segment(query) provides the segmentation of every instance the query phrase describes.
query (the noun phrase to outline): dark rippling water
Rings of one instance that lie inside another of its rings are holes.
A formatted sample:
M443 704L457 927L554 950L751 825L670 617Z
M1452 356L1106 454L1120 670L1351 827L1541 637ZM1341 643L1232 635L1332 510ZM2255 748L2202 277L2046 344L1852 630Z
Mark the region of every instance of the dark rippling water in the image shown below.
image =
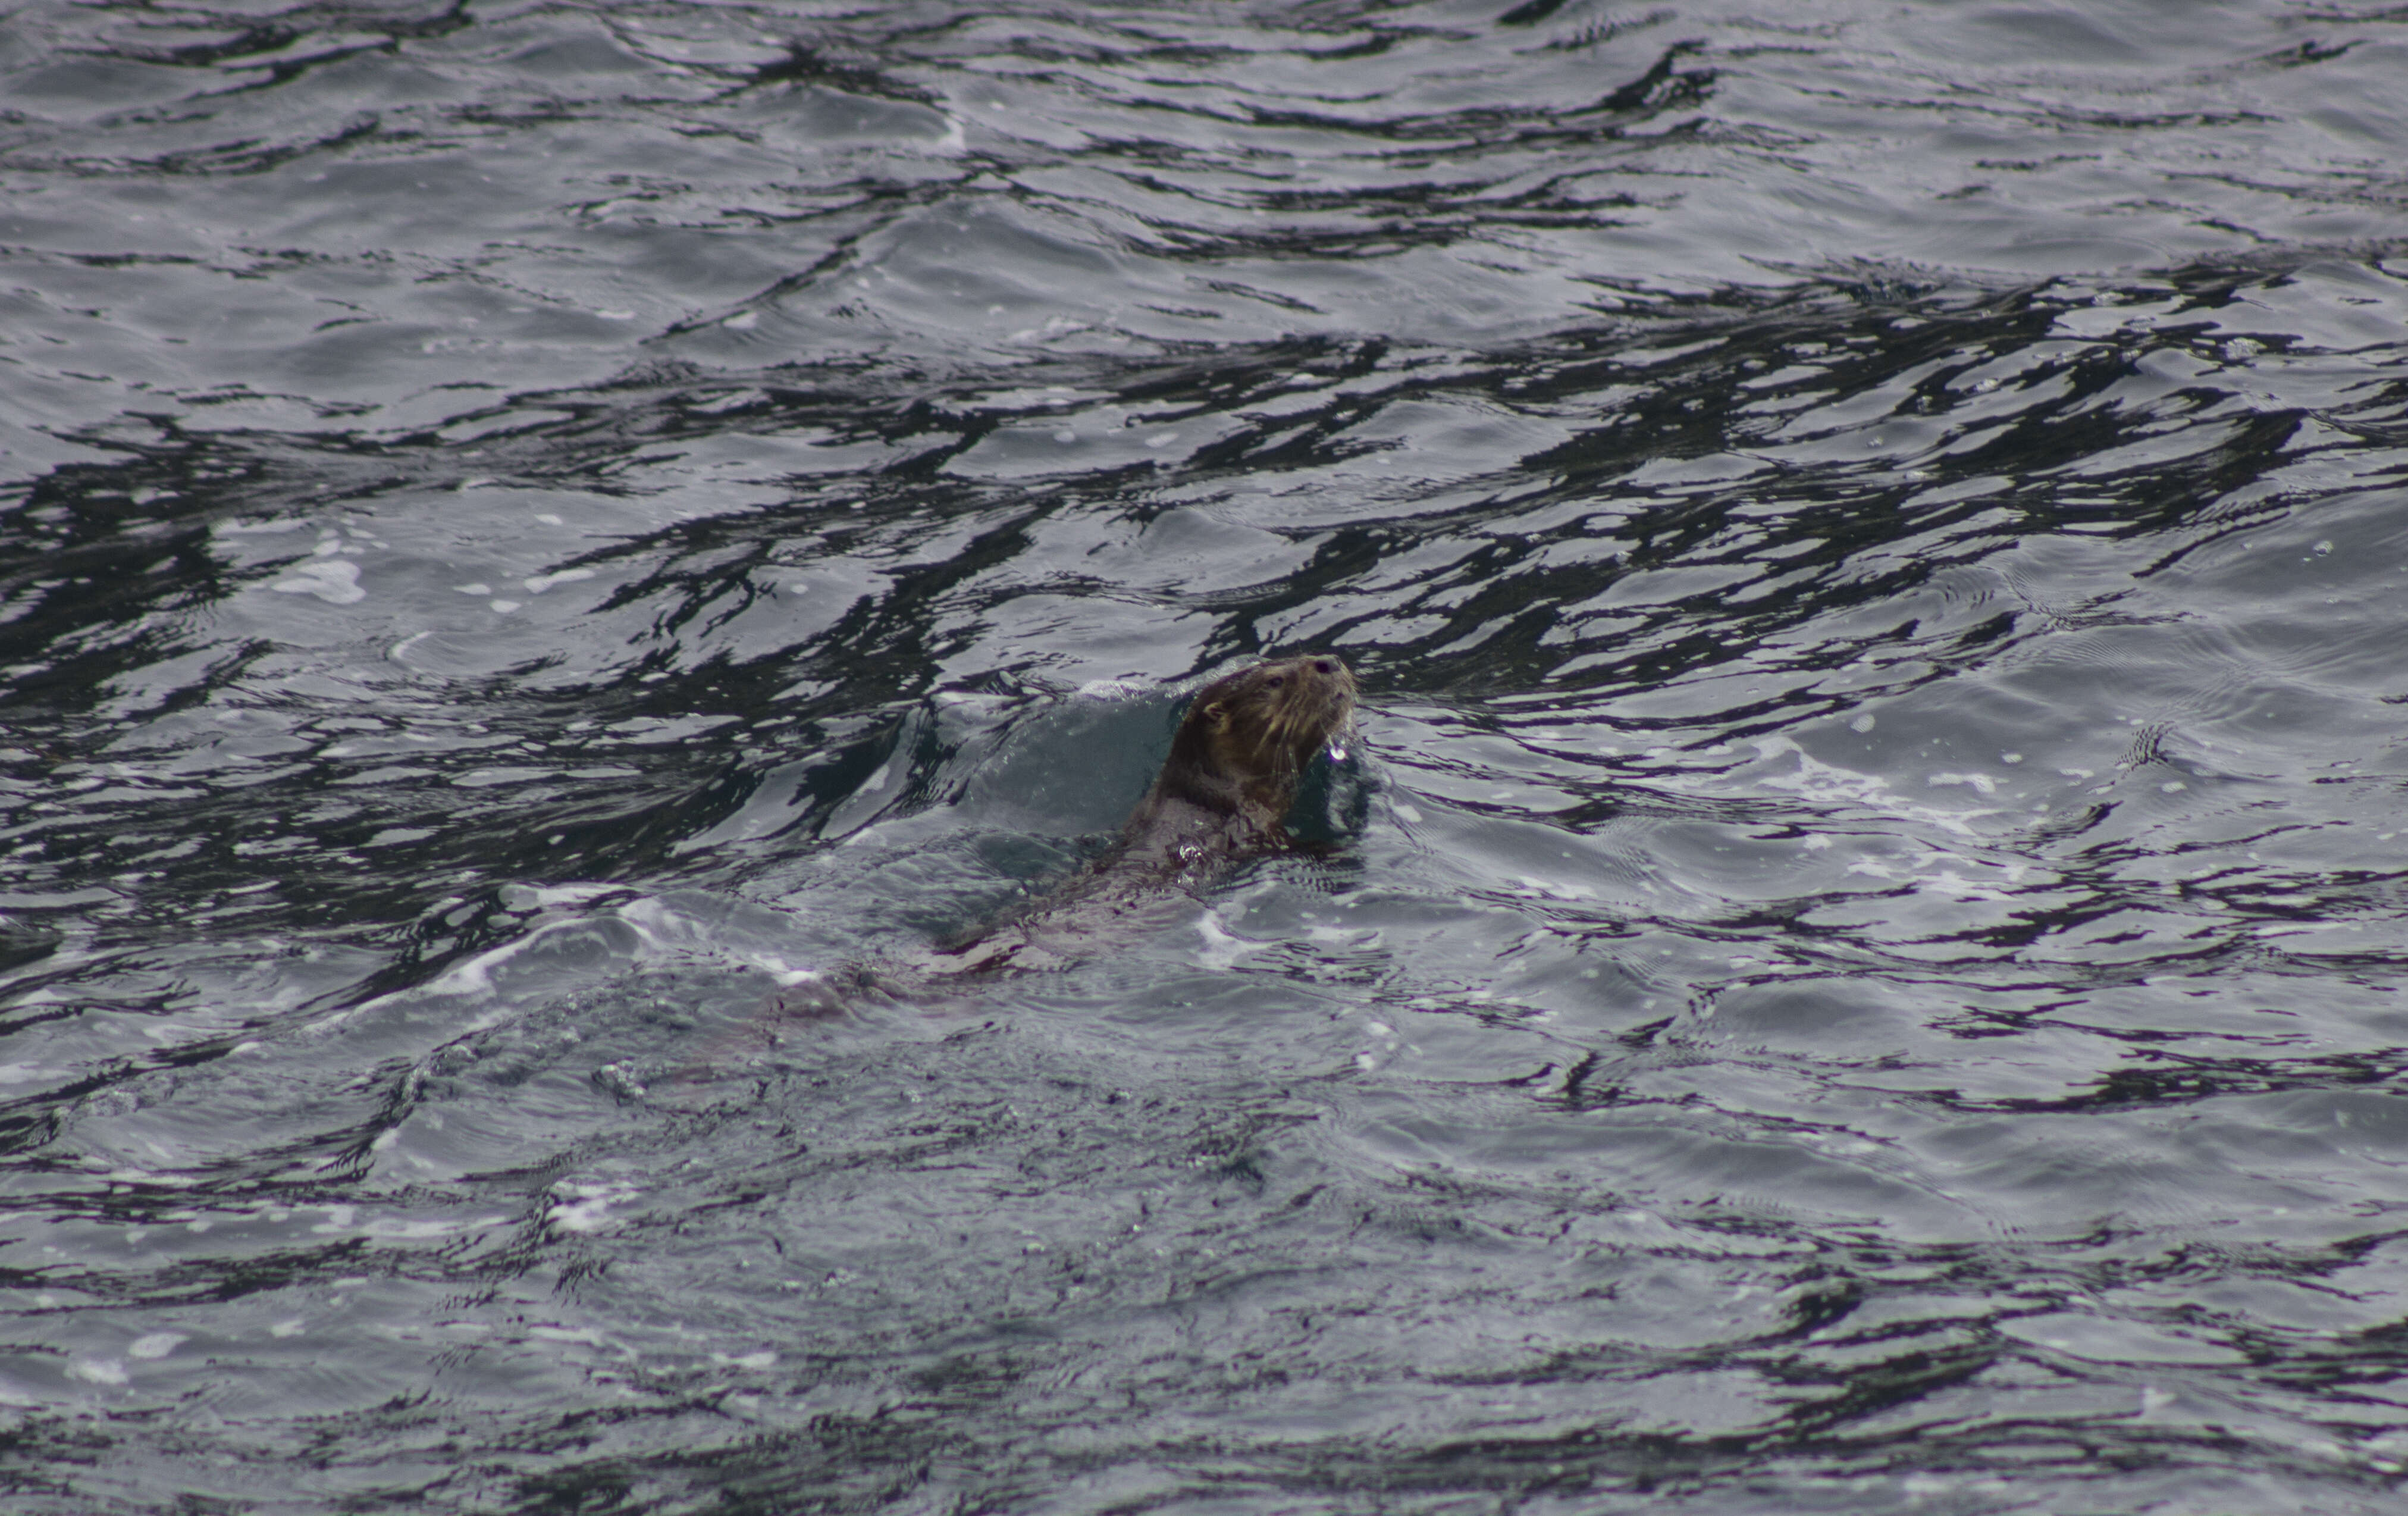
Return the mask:
M0 1489L10 1511L2380 1512L2400 1509L2408 1430L2408 7L2348 3L1255 4L1148 7L110 1L21 7L0 23ZM812 1021L778 1013L813 977L911 957L1091 857L1159 762L1182 689L1266 651L1339 652L1362 677L1361 730L1300 805L1328 851L1258 859L1083 964Z

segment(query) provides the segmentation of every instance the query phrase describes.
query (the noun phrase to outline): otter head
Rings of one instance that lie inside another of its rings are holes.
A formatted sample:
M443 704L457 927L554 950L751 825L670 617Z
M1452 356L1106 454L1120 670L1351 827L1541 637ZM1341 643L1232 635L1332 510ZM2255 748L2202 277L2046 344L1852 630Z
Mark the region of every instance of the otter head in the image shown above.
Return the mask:
M1213 810L1240 816L1268 830L1275 830L1294 802L1298 778L1314 755L1347 728L1354 709L1354 679L1341 660L1323 654L1267 662L1217 680L1197 692L1181 724L1156 787L1158 795L1178 797Z

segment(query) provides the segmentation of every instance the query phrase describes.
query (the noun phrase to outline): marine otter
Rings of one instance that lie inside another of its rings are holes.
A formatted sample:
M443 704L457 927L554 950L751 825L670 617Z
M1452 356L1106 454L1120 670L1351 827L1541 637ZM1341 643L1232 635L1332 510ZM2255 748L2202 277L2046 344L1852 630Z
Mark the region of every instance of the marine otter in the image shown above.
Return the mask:
M1348 731L1356 686L1351 671L1335 657L1319 655L1266 662L1213 681L1197 692L1183 715L1166 761L1110 849L1090 866L1036 901L942 946L873 964L857 962L780 992L768 1006L770 1019L835 1018L869 1002L926 1006L960 997L966 979L1068 966L1178 917L1180 896L1240 857L1296 846L1283 825L1312 758ZM768 1031L766 1018L698 1057L677 1080L689 1084L718 1064L727 1046Z
M1168 758L1110 849L1095 865L1030 906L941 949L923 967L942 975L1052 967L1096 953L1097 933L1112 922L1156 915L1167 886L1196 886L1236 858L1295 845L1283 825L1308 764L1346 731L1352 719L1355 685L1351 671L1335 657L1319 654L1261 663L1206 685L1192 700L1175 733Z
M1209 684L1193 698L1173 739L1171 749L1147 795L1125 822L1119 845L1123 862L1190 865L1200 859L1292 845L1283 825L1306 766L1346 729L1354 711L1354 680L1343 663L1330 656L1312 656L1264 663Z

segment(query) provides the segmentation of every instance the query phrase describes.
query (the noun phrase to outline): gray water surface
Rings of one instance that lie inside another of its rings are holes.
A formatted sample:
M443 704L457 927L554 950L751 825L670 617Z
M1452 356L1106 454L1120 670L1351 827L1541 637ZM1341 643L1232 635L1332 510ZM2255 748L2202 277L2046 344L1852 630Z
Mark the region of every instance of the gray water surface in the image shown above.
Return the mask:
M2408 9L2291 4L988 6L101 4L18 10L0 25L0 1480L11 1511L2076 1512L2388 1512L2408 1472ZM1354 666L1365 710L1294 818L1317 849L1254 859L1064 970L902 997L860 986L1093 859L1150 780L1187 689L1261 655L1313 650Z

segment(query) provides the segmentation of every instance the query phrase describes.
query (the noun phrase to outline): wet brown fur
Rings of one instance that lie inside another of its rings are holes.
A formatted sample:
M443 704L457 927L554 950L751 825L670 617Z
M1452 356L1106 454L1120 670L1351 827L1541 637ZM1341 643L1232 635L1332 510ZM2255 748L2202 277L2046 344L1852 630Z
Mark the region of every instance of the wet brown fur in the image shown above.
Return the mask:
M1312 656L1263 663L1213 682L1197 693L1173 739L1171 750L1149 792L1124 827L1120 849L1133 861L1147 861L1163 850L1196 845L1225 853L1290 845L1283 825L1304 769L1352 720L1355 682L1342 662L1329 656Z
M1352 723L1355 682L1342 661L1324 654L1262 663L1214 681L1193 697L1155 781L1126 821L1113 848L1096 865L1034 905L939 952L939 973L1055 967L1096 952L1113 921L1152 917L1163 902L1163 886L1195 885L1236 857L1294 846L1283 824L1305 768Z

